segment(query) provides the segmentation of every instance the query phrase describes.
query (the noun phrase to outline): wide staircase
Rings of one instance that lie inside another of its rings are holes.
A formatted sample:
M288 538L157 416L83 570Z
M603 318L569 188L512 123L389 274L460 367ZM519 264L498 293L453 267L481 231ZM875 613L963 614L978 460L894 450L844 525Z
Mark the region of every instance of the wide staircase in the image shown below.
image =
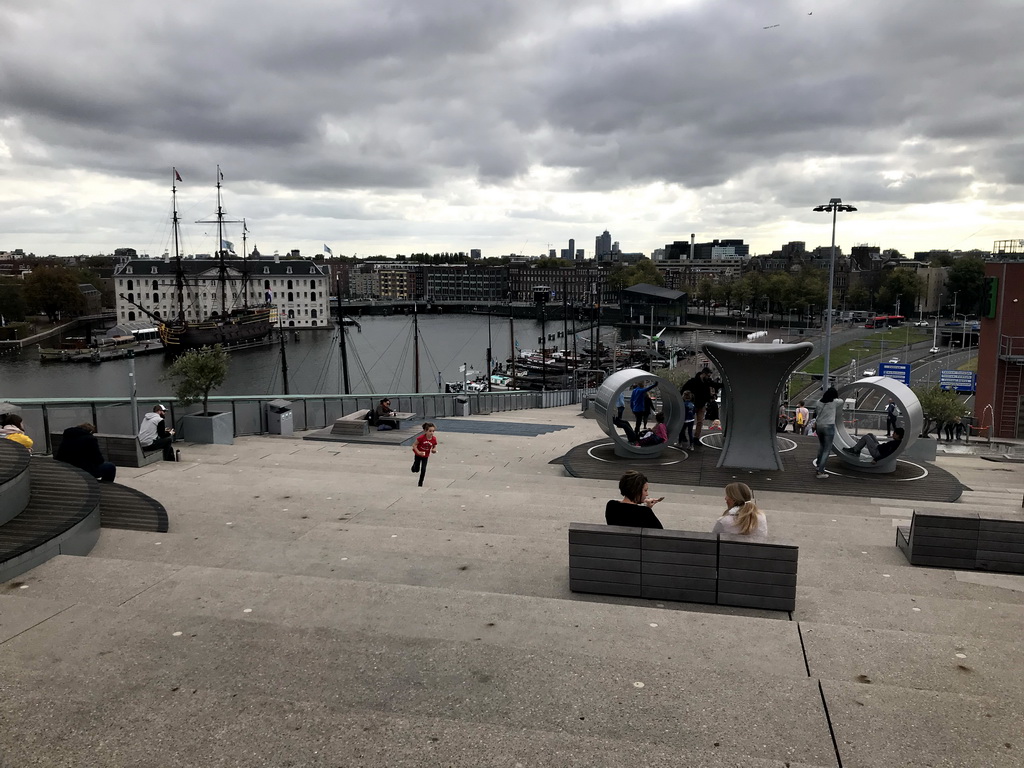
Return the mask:
M91 551L100 536L101 521L99 484L88 474L74 467L47 459L32 459L27 449L11 440L0 439L0 582L6 581L60 554L84 555Z
M87 473L73 466L44 457L31 457L27 449L11 440L0 439L0 583L7 581L58 555L87 555L99 540L101 527L154 532L168 531L167 513L162 505L136 489L112 483L99 483Z
M175 529L158 537L144 531L108 530L89 558L58 558L21 579L24 590L0 591L0 609L17 602L31 631L8 640L0 634L0 668L10 694L62 702L58 712L72 720L54 739L27 703L13 703L6 712L25 739L7 745L12 764L29 759L33 742L46 739L53 764L419 765L544 766L694 765L782 768L782 766L1014 765L1022 693L1012 675L997 674L1001 663L1016 663L1017 637L1004 640L1000 630L1018 627L1024 594L960 580L952 572L909 568L894 545L894 522L909 518L912 505L882 499L802 496L755 489L775 533L801 545L797 610L792 614L573 594L568 589L566 528L570 521L599 522L616 483L568 478L552 461L573 445L594 438L585 427L529 440L442 435L441 452L431 460L424 489L410 472L409 449L249 438L232 445L188 449L193 462L158 464L122 482L137 485L169 506ZM668 498L657 510L667 527L707 531L723 505L721 489L661 486L651 489ZM959 739L972 744L968 760L957 763ZM989 736L999 734L998 749L990 751Z

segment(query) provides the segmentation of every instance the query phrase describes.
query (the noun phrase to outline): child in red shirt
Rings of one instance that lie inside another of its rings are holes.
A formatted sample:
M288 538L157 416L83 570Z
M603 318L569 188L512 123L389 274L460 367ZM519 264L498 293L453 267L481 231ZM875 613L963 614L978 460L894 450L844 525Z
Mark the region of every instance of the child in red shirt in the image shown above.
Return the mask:
M422 425L424 432L416 438L413 446L414 460L411 470L413 473L420 472L418 485L423 486L424 479L428 460L431 453L436 453L437 440L435 436L436 428L432 422L427 422Z

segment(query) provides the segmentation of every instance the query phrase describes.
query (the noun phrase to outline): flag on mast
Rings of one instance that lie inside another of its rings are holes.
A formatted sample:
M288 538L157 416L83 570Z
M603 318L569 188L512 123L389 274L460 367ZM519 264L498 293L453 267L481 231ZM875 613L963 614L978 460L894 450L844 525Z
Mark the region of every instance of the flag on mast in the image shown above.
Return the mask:
M182 178L176 169L172 169L174 173L175 180L178 182L183 182Z
M333 255L332 249L326 244L324 244L323 249L324 252L329 255Z

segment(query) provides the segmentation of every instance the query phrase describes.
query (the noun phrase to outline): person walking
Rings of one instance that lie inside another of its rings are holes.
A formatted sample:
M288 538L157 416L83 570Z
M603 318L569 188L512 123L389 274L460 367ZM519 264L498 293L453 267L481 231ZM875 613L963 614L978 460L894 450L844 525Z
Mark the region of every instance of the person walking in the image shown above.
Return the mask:
M897 424L897 419L899 412L894 400L890 398L885 408L886 418L886 436L890 437L893 429L895 429Z
M816 410L815 421L815 429L820 445L818 456L814 463L816 470L816 479L827 479L828 475L825 470L827 460L831 452L835 436L837 412L843 408L843 401L839 400L837 390L833 387L829 387L823 395Z
M423 432L415 439L413 447L414 459L411 470L414 473L419 472L419 479L418 486L423 486L428 460L431 454L436 453L437 448L436 427L432 422L425 422L422 426Z

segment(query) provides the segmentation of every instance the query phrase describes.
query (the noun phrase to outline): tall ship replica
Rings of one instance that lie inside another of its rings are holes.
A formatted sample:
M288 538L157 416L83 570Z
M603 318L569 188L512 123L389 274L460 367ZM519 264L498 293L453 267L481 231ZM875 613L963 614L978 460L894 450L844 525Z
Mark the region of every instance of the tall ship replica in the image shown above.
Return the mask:
M158 311L152 311L122 294L121 298L134 306L156 322L161 341L167 354L176 355L188 350L219 344L229 347L249 345L261 341L270 335L277 320L277 310L271 303L269 293L264 304L250 305L249 270L244 259L240 275L241 289L232 293L241 300L240 307L228 302L228 260L231 246L224 238L224 224L229 223L242 223L244 233L244 222L228 222L225 217L222 201L222 188L223 174L217 166L217 205L215 221L202 221L197 223L216 223L218 248L216 253L219 308L210 312L206 318L193 321L186 319L186 296L198 292L195 287L188 285L181 253L180 221L176 203L177 183L182 180L176 169L172 169L172 220L174 251L176 315L165 319Z

